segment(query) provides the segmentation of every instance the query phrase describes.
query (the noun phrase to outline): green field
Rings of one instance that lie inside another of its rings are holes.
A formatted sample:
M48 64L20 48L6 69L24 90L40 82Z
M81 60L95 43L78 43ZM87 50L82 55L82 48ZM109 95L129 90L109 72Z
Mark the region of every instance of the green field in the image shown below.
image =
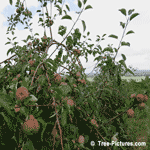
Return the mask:
M123 80L127 80L129 83L131 79L135 80L137 82L141 82L143 78L144 81L145 77L146 76L132 76L134 77L130 76L122 76L121 79ZM93 77L89 77L87 78L89 81L93 81Z

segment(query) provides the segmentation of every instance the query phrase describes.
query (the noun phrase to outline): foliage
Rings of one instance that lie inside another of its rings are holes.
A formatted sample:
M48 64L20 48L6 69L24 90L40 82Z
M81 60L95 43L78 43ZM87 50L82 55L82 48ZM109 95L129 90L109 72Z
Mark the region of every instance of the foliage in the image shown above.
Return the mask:
M17 45L17 41L13 43L9 42L5 44L12 44L14 47L8 50L7 55L11 52L16 54L4 61L5 67L1 69L0 76L0 103L1 123L0 121L1 133L5 126L10 132L7 132L11 135L7 140L12 138L13 147L17 148L44 149L88 149L111 149L111 146L104 147L95 142L95 145L91 145L91 141L95 141L111 142L112 138L117 131L119 133L118 138L121 141L131 141L135 138L135 134L129 139L129 135L127 135L127 125L126 120L128 119L127 110L134 109L136 118L139 111L136 109L137 105L135 98L129 98L129 95L120 77L122 71L133 73L125 64L126 57L123 53L122 58L116 66L114 62L117 54L121 46L130 46L130 43L120 40L121 45L116 49L109 45L107 48L102 49L100 45L93 48L94 44L91 45L86 42L80 42L81 33L78 28L74 30L74 33L69 32L65 38L60 43L53 39L51 30L51 26L54 26L55 22L51 15L50 17L47 10L46 16L46 20L39 18L39 22L42 22L41 26L50 28L50 37L47 36L45 30L43 38L35 38L36 33L34 36L31 29L30 31L32 35L28 35L27 39L23 40L26 44L22 47ZM92 53L94 57L97 52L100 56L95 58L99 63L96 67L102 69L103 73L98 75L92 84L88 81L79 58L82 54L88 62L87 55ZM9 21L13 20L8 28L7 33L8 34L10 30L14 36L15 25L19 22L24 23L28 26L24 29L30 28L31 24L24 20L32 18L32 13L26 8L22 9L24 5L19 1L17 1L15 6L17 7L17 14L12 15L8 20ZM22 126L31 114L35 118L40 127L37 133L31 134L26 133L22 134ZM21 86L28 90L29 94L21 100L16 98L16 92ZM120 24L125 31L129 20L130 21L138 15L138 13L133 13L134 9L127 12L129 16L126 24L121 22ZM83 7L79 15L84 11L93 7L89 5L85 6L87 0L82 1L78 0L78 4L79 8ZM57 70L60 66L67 70L66 78L62 78L58 76ZM63 4L61 0L54 2L55 7L57 7L60 17L62 14L62 8L58 5ZM59 27L58 34L62 36L66 33L66 27L61 25ZM49 57L47 53L49 48L56 43L57 47ZM109 55L101 56L105 52L116 53L115 57L113 58ZM54 61L50 58L56 50L59 50ZM72 20L71 16L67 14L61 18ZM37 0L42 3L42 7L47 7L47 3L41 0ZM120 9L119 11L126 16L126 9ZM81 19L84 31L86 30L85 22ZM112 34L108 37L118 39L118 36ZM104 40L105 33L101 39L98 35L97 41ZM6 140L1 141L1 145L6 145ZM67 55L63 56L63 49L67 51ZM20 111L15 112L14 108L19 107ZM132 30L126 33L126 35L134 33ZM24 15L23 20L20 20L20 14ZM16 61L15 65L11 64L12 59ZM68 63L68 67L63 67L64 63ZM145 110L141 110L141 115L145 114ZM128 146L120 147L122 149L130 148ZM68 11L70 6L66 5ZM88 32L86 37L89 36L90 32ZM62 43L66 40L66 44ZM103 66L105 62L107 66ZM10 0L10 5L13 2ZM71 61L68 60L70 56ZM79 18L74 24L75 25Z

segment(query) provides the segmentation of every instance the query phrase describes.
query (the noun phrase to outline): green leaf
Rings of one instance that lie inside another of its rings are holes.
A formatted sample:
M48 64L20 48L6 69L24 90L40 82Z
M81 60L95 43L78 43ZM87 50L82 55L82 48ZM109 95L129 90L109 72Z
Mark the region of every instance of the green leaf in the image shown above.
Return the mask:
M47 6L47 2L44 2L43 7L46 7Z
M130 43L128 42L121 42L121 43L122 46L127 45L125 46L130 46Z
M0 106L4 107L4 108L7 112L7 113L13 117L14 117L15 114L13 114L15 113L11 111L12 107L10 106L9 105L9 100L7 96L6 98L6 95L2 93L1 92L0 99ZM10 95L9 98L11 98Z
M83 3L85 4L87 1L88 0L84 0Z
M4 119L7 123L8 126L11 131L13 131L12 127L13 127L12 123L10 118L3 113L5 112L1 112L0 114L2 115Z
M43 22L43 19L41 18L39 18L39 22Z
M11 55L14 51L13 48L10 48L7 52L7 57L10 52L11 52Z
M101 38L99 37L101 36L97 35L98 38Z
M90 32L87 32L87 36L89 36Z
M106 34L102 34L104 35L102 37L106 36Z
M125 24L126 23L121 22L120 23L120 24L124 30Z
M129 99L124 100L126 101L127 106L130 106L130 103Z
M28 34L27 41L32 38L31 37L30 35L29 35Z
M39 16L44 16L44 14L39 14Z
M60 27L59 25L58 34L60 34L62 37L66 32L67 28L61 25Z
M41 86L45 84L46 82L46 77L43 75L41 75L38 80L38 81Z
M29 97L30 101L35 101L35 102L39 100L33 95L30 95L30 99Z
M66 61L68 57L67 55L63 55L63 62L67 62Z
M61 123L63 127L67 124L67 111L65 111L62 107L62 114L61 119Z
M72 20L72 18L68 15L66 15L61 18L62 19L68 19Z
M88 9L93 8L91 7L93 6L89 5L87 6L86 6L85 10Z
M8 42L6 43L4 44L6 45L11 43L12 42Z
M37 10L37 12L41 12L41 10Z
M7 39L11 40L8 36Z
M34 36L37 35L39 35L39 33L35 33Z
M12 35L14 35L14 31L12 31Z
M122 14L126 16L126 11L123 7L122 9L119 9L119 10Z
M14 37L13 40L17 38L18 37Z
M126 71L132 74L133 76L134 74L131 70L127 68Z
M14 46L15 45L19 42L14 42Z
M43 135L47 125L47 123L42 119L39 118L36 120L42 124L42 126L41 139L42 142L43 140Z
M12 6L12 0L9 0L9 2Z
M27 149L30 150L34 150L35 149L33 144L31 140L30 140L26 141L26 142L23 147L23 150Z
M26 29L28 29L28 27L23 28Z
M123 54L121 54L125 62L126 59L126 56Z
M68 11L70 11L70 9L68 5L67 4L65 5Z
M119 60L119 63L125 67L127 70L127 67L124 60Z
M62 4L62 0L58 0L58 2Z
M103 52L108 51L113 53L113 51L112 47L109 46L109 47L104 48Z
M118 39L118 36L112 34L107 37L111 37L117 39Z
M134 10L135 9L131 9L128 11L128 15L132 15L131 14Z
M71 92L71 89L69 85L61 85L57 88L61 91L61 94L65 96L66 95L70 92Z
M139 15L139 13L135 13L130 16L130 21L134 18Z
M80 20L82 21L83 29L84 32L86 29L86 25L84 20Z
M99 56L95 58L94 61L97 60L99 62L101 59L102 61L102 56Z
M131 30L127 32L126 35L128 34L135 33L135 32Z
M20 113L23 114L26 118L28 115L28 109L27 108L23 106L23 107L20 108Z
M21 40L24 41L26 43L28 41L25 40Z
M80 0L78 0L78 7L81 8L82 6L82 4Z

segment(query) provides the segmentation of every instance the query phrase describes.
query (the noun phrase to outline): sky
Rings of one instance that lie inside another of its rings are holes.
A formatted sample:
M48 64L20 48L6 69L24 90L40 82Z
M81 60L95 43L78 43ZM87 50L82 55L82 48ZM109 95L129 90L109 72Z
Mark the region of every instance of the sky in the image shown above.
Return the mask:
M134 13L139 13L139 15L132 20L128 25L125 32L126 33L132 29L135 33L124 36L123 41L130 43L130 47L126 46L122 46L119 50L115 62L117 62L122 59L121 53L126 56L126 62L127 67L131 66L132 68L140 70L150 70L150 58L149 60L150 52L149 40L150 38L150 17L149 0L139 1L141 0L128 0L124 1L120 0L107 0L103 1L99 0L87 0L85 6L90 5L94 8L92 9L88 9L83 12L80 17L74 28L74 29L79 28L81 33L81 42L85 41L82 35L86 35L89 30L90 34L89 37L93 41L86 41L90 44L97 44L96 40L98 34L101 38L103 34L106 34L105 39L99 43L103 49L109 45L113 44L113 48L118 48L121 38L123 34L123 29L120 25L120 21L126 23L126 17L118 10L124 8L128 12L129 9L135 9ZM7 57L7 52L9 48L13 48L11 44L5 45L8 41L7 36L11 39L16 36L18 37L14 40L21 46L26 45L22 40L27 38L27 36L31 34L28 29L24 29L25 26L20 23L16 25L15 35L10 34L6 34L9 23L6 19L16 12L15 4L17 0L13 0L13 5L9 5L9 0L5 0L0 6L0 34L1 47L0 54L0 62L1 62L15 54L8 53L10 54ZM61 21L61 16L57 16L52 27L53 38L59 42L63 41L63 37L58 34L58 29L61 24L67 27L67 33L64 35L67 35L79 15L74 12L81 10L77 5L77 0L65 0L65 2L63 9L67 11L68 15L72 17L73 21L65 19ZM43 37L44 33L43 27L39 26L38 20L39 16L36 10L41 9L40 4L37 0L25 0L26 2L24 7L29 9L32 13L33 19L31 19L29 23L34 23L30 26L33 30L33 34L38 33L40 36L35 37L39 38ZM94 56L89 54L87 64L85 57L81 56L80 60L84 68L86 68L85 73L91 73L96 65L97 61L94 61ZM52 19L55 14L59 14L57 10L52 4ZM56 46L51 46L48 51L49 57L51 54L55 50ZM118 36L118 40L108 37L111 33ZM84 20L86 24L86 29L83 33L83 28L81 20ZM71 11L69 13L65 6L66 3L69 6ZM51 57L53 60L58 53L57 50ZM46 28L46 33L50 38L50 33L48 28ZM48 10L50 13L50 2L48 2ZM60 66L58 73L63 69ZM62 55L66 55L65 51ZM2 67L5 66L3 62ZM19 0L22 2L24 0ZM44 7L44 12L46 10ZM97 54L95 57L99 56ZM23 16L20 17L23 18ZM65 42L62 43L65 44Z

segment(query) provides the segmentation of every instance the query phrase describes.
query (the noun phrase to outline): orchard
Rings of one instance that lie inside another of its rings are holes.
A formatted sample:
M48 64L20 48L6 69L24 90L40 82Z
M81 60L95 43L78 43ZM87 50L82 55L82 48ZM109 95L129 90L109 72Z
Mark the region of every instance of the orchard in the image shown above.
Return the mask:
M117 48L112 48L110 45L102 50L101 45L97 45L91 50L87 48L92 45L80 41L81 35L79 28L74 29L74 33L70 34L79 18L75 21L72 29L66 34L66 27L59 25L58 34L62 36L67 34L61 43L53 39L51 27L55 25L55 20L49 15L46 1L42 0L37 0L42 3L42 8L46 8L46 20L39 18L39 21L43 27L47 26L50 31L50 37L44 32L43 37L35 37L40 34L36 33L33 35L31 30L31 34L24 40L25 44L23 47L9 41L5 44L12 44L13 47L8 50L7 55L11 52L14 55L0 63L5 63L5 67L1 69L0 76L0 109L1 115L0 130L2 139L0 147L6 150L11 142L11 149L26 150L24 149L49 150L77 150L106 149L110 150L114 147L110 145L104 146L104 142L110 142L115 133L118 132L117 139L124 142L132 142L136 135L129 135L126 130L127 125L125 120L138 117L133 109L136 107L144 113L145 104L148 100L148 96L137 93L126 93L121 80L121 71L124 70L133 74L131 70L127 68L125 63L126 57L122 54L123 59L119 61L116 66L114 62L117 54L121 46L130 46L130 42L120 41L121 45ZM26 29L30 29L30 24L26 20L32 18L32 13L26 6L25 0L22 2L19 0L16 3L16 12L11 18L7 17L10 22L10 27L8 27L7 34L10 32L14 35L15 26L19 22L26 22ZM94 59L100 63L96 66L104 72L95 77L93 84L89 82L80 61L80 56L84 56L87 59L88 54L93 55L98 54L100 55ZM130 21L140 14L134 13L134 9L130 9L128 13L127 23L120 22L121 27L124 29L123 36ZM58 15L65 19L73 20L68 14L63 15L62 4L62 0L57 0L54 4L58 9ZM90 5L86 5L87 0L78 0L78 7L82 9L79 16L85 11L93 7ZM55 59L47 58L49 49L53 44L58 46L53 52L58 51ZM67 75L63 77L57 71L60 66L67 71ZM110 55L102 56L106 51L112 53L117 53L113 59ZM127 17L126 9L118 9L123 15ZM119 146L119 149L129 149L134 148L127 146ZM108 36L118 40L118 36L112 34ZM84 20L81 20L85 33L86 27ZM105 33L101 39L99 35L97 41L104 40ZM131 29L126 35L134 33ZM19 19L22 14L24 16L23 20ZM15 64L13 66L11 61L14 60ZM63 55L65 50L68 55ZM63 67L65 62L68 67ZM65 6L69 11L69 5ZM42 14L40 9L36 11ZM87 32L87 38L91 32ZM9 0L10 4L12 5L12 0ZM99 146L98 140L102 142ZM29 39L33 42L28 43ZM106 66L102 65L106 62ZM92 145L90 141L94 141ZM62 43L66 40L65 44Z

